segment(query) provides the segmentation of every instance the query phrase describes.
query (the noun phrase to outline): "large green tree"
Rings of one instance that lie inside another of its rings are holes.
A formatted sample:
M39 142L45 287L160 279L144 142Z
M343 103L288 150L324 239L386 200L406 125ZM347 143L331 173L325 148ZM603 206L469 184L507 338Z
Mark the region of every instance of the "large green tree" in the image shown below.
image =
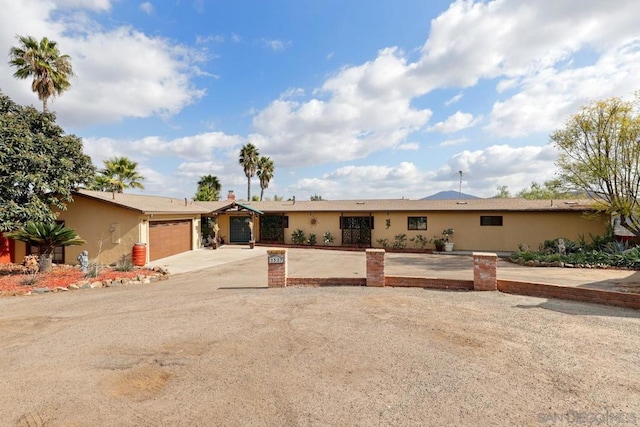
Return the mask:
M49 98L60 94L71 86L69 79L74 75L71 63L71 58L67 55L61 55L56 42L45 37L39 41L31 36L17 36L20 43L18 47L12 47L9 54L10 58L9 64L17 69L13 76L20 79L32 78L32 91L36 93L43 104L43 111L47 112L47 103Z
M275 166L274 162L270 158L265 156L260 156L258 163L257 176L259 177L261 190L260 197L259 201L263 201L264 190L268 187L270 182L273 178L275 170Z
M203 175L198 182L198 186L194 200L197 201L218 201L220 197L221 185L217 177L212 175Z
M557 179L553 179L544 182L542 185L536 182L532 182L530 187L523 189L517 193L516 197L532 200L541 199L570 199L580 197L584 197L584 193L580 191L568 191L562 186L562 182Z
M90 157L84 154L82 140L74 135L65 135L63 129L56 124L54 113L42 113L31 107L22 107L0 92L0 231L11 231L30 221L48 222L56 219L52 207L64 211L66 203L72 201L72 190L85 184L91 179L95 172Z
M241 149L239 155L239 163L243 168L245 175L247 178L247 201L251 200L251 178L256 174L258 167L258 162L260 154L256 146L251 143L246 143Z
M123 193L126 188L133 188L144 189L142 182L145 178L137 171L138 163L124 156L120 157L114 156L113 158L103 161L105 167L95 176L90 188L94 190L103 191L110 191L119 193Z
M619 216L621 225L636 235L640 235L640 207L638 198L640 194L640 101L638 93L634 101L628 101L618 98L596 101L584 107L567 121L562 129L558 130L551 135L551 139L559 149L560 153L556 163L561 172L560 179L569 188L583 192L595 198L601 210L610 214Z

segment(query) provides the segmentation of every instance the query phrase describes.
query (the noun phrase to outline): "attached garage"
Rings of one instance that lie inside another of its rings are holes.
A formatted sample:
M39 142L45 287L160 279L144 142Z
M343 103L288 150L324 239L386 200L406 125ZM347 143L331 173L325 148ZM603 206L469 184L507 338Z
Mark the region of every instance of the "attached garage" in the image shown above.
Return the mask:
M149 222L149 259L151 261L188 251L192 249L192 220L172 220L170 221L153 221Z

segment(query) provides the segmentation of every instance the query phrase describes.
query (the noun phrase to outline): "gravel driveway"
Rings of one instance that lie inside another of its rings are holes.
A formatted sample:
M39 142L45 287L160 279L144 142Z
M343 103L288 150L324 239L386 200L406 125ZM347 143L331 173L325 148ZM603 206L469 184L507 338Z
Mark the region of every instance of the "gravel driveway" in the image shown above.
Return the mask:
M266 288L266 260L260 256L174 277L170 281L126 287L88 290L0 300L1 425L40 426L67 426L352 425L569 425L580 417L617 417L618 425L640 425L640 312L632 310L487 292L447 292L417 289L361 288ZM323 265L307 257L308 268L292 263L293 271L309 272L317 268L363 274L334 260L335 265Z

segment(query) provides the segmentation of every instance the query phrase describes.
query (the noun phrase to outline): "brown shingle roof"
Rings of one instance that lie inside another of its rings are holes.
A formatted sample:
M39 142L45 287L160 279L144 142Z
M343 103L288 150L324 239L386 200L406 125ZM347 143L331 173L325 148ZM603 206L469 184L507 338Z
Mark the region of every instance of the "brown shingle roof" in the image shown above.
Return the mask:
M346 212L431 211L573 211L587 211L593 209L593 201L588 199L554 200L530 200L514 198L490 198L488 199L439 200L379 199L348 200L292 201L238 201L238 203L266 213L297 212ZM102 201L138 211L147 214L208 214L230 205L233 201L195 202L175 198L134 194L91 191L82 189L74 192L74 194Z
M101 201L126 208L136 210L144 214L204 214L210 212L208 208L184 199L134 194L93 191L82 189L74 192L74 197L79 196Z
M383 199L373 200L334 200L312 201L283 201L241 202L244 204L260 210L266 213L273 212L294 212L298 211L333 212L355 212L360 211L364 212L395 211L587 211L593 209L593 202L589 200L531 200L510 198L506 199L494 198L490 199L436 200Z

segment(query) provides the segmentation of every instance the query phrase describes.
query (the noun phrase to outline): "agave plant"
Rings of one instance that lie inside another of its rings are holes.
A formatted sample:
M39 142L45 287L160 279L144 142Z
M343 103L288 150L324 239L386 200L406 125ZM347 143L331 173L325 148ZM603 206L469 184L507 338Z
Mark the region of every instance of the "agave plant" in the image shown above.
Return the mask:
M29 221L20 229L11 233L4 234L13 239L31 243L33 245L38 247L40 255L39 260L40 272L47 272L51 271L52 257L55 247L60 246L64 246L81 245L85 243L78 235L75 230L54 222L49 223Z

